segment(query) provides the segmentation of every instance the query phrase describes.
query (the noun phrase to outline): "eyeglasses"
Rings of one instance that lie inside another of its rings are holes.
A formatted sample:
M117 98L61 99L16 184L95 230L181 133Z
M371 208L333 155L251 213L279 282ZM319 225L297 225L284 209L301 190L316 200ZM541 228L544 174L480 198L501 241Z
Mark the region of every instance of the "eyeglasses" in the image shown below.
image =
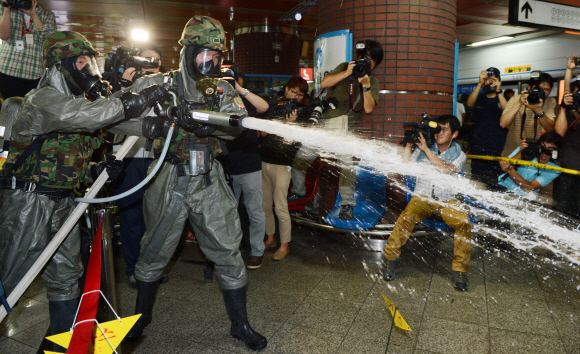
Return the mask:
M299 92L297 92L292 89L290 89L290 92L298 97L304 97L304 94L303 94Z

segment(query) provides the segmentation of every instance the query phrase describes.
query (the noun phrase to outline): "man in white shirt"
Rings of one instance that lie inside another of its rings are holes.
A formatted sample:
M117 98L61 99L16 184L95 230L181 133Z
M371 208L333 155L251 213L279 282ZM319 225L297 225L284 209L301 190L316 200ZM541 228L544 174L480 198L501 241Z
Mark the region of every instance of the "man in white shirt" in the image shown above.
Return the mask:
M418 178L415 186L414 195L397 221L384 249L386 261L383 271L383 276L386 281L394 280L396 263L401 253L400 248L405 245L416 224L433 214L439 215L449 226L455 229L454 252L452 267L455 284L455 288L460 291L467 291L467 279L466 274L471 253L472 226L468 215L461 209L459 201L454 199L455 193L451 189L443 187L435 183L433 179ZM413 144L409 143L405 147L404 162L430 163L443 174L455 174L461 172L466 160L466 156L461 150L460 146L452 140L457 137L460 125L458 119L452 115L444 115L435 119L441 128L440 132L435 135L435 142L429 147L421 133L418 143ZM414 144L418 148L411 152Z

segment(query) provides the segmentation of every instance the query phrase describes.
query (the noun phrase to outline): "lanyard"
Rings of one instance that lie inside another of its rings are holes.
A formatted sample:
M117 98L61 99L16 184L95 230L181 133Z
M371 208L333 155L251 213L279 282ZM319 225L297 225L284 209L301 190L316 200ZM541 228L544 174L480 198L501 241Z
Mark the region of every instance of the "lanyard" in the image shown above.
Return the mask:
M30 18L29 24L28 28L25 28L25 19L23 19L22 26L22 37L24 37L30 30L31 24L32 26L33 20L31 16Z

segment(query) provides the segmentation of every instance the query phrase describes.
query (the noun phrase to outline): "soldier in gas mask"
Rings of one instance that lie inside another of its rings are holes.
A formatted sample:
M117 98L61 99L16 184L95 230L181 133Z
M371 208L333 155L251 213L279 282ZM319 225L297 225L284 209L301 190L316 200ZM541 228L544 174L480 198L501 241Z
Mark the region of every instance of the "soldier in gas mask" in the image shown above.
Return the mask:
M217 79L222 61L222 52L226 50L224 29L220 23L213 18L195 15L186 25L179 43L184 46L181 52L180 69L167 74L150 75L137 80L130 89L135 92L146 86L164 83L177 92L181 108L177 123L180 127L171 141L168 155L161 170L145 193L143 206L147 231L141 242L141 250L135 271L138 293L135 312L143 314L127 336L129 340L139 338L152 319L152 312L159 280L178 244L187 218L191 223L201 248L207 258L215 263L215 270L219 284L222 289L227 312L232 322L230 332L233 337L243 340L249 349L258 350L267 346L267 339L252 330L247 320L245 287L247 280L245 266L239 250L242 234L236 200L226 183L221 165L215 160L206 172L194 172L190 163L191 151L203 151L212 156L221 152L220 144L215 136L218 132L215 126L197 124L190 115L191 109L233 113L241 116L247 114L242 100L232 86L223 80ZM150 138L167 136L169 122L157 117L146 117L144 135ZM155 147L159 154L161 145Z
M111 180L118 174L122 166L120 161L111 160L97 164L90 163L93 151L101 146L103 140L96 130L122 121L140 116L147 107L164 100L165 90L159 86L148 87L139 94L127 93L116 99L105 99L100 97L107 95L108 83L100 81L100 74L94 58L98 53L83 35L74 32L56 32L47 38L43 46L44 66L48 68L40 80L38 88L31 91L23 98L18 115L11 128L9 155L0 174L0 277L7 293L11 292L45 248L75 207L73 191L79 192L82 183L91 183L106 168ZM58 249L43 271L42 276L48 288L51 333L55 334L65 332L71 327L77 308L80 291L78 280L83 272L80 256L80 230L77 223ZM122 133L135 133L123 128L128 123L122 123L112 129ZM139 125L137 119L130 126Z

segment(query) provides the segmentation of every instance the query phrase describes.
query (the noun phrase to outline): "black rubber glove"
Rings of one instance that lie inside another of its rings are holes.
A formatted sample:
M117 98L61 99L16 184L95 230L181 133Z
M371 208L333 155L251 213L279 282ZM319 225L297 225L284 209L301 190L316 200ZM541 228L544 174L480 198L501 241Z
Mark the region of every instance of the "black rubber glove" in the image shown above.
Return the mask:
M106 182L110 182L117 178L120 175L123 168L123 162L115 159L116 156L110 155L107 161L100 162L95 165L91 165L89 171L93 180L96 181L98 177L102 172L102 171L106 169L109 177Z
M142 130L144 138L150 139L154 139L160 137L166 137L168 133L171 123L165 119L153 116L146 116L143 120ZM174 130L172 138L173 141L177 134L177 130Z
M151 107L157 103L163 103L171 97L169 93L166 89L161 86L157 85L151 85L138 93L144 97L147 107Z
M127 118L132 118L140 116L145 110L145 109L153 106L158 102L162 104L169 95L168 91L157 85L153 85L144 89L138 94L127 92L121 95L120 98L123 104L125 116Z
M200 127L200 124L196 121L193 118L190 113L188 105L182 104L179 108L177 116L177 125L189 131L192 131Z
M196 136L200 138L204 138L211 135L212 134L216 131L216 127L217 126L213 125L200 124L200 126L192 131Z

